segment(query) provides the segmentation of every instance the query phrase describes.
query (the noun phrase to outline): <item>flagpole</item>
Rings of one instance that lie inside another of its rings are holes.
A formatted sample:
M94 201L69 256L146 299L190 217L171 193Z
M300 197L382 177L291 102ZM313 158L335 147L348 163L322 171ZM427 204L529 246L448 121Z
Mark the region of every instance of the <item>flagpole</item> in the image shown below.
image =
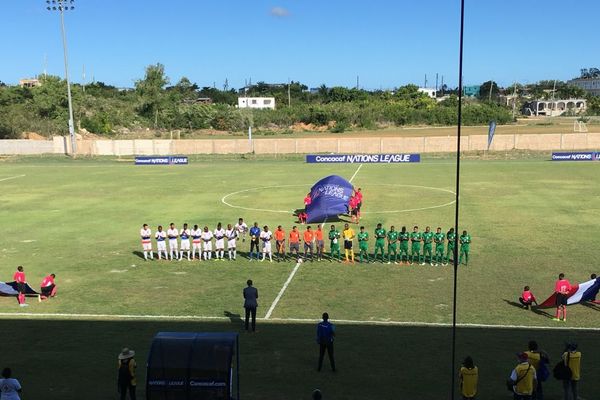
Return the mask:
M455 384L456 342L457 306L458 261L459 216L460 166L461 136L462 115L463 79L463 47L464 25L464 0L460 0L460 25L459 48L459 80L458 85L459 89L458 94L457 127L456 171L455 206L455 222L454 226L455 232L455 242L453 252L453 309L452 332L451 361L451 371L450 375L451 383L451 400L455 400Z

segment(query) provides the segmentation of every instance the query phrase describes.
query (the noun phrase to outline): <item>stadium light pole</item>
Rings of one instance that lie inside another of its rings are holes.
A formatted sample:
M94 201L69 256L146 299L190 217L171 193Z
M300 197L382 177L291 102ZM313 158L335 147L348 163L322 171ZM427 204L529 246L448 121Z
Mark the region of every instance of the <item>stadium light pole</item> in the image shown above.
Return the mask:
M74 124L72 100L70 82L69 78L68 57L67 44L64 20L64 11L74 10L74 0L46 0L47 5L46 8L49 11L59 11L60 15L61 28L63 47L65 74L65 79L67 83L68 106L69 116L68 126L71 146L72 155L76 155L77 147L74 128Z
M451 358L451 371L450 375L451 379L451 400L455 400L455 373L456 351L456 334L457 312L457 291L458 269L458 256L459 234L458 228L459 222L460 162L461 138L462 112L462 99L463 95L462 91L463 79L463 47L464 25L464 0L460 0L460 24L459 47L459 72L457 123L457 138L456 161L455 215L455 233L453 255L453 310L452 333Z

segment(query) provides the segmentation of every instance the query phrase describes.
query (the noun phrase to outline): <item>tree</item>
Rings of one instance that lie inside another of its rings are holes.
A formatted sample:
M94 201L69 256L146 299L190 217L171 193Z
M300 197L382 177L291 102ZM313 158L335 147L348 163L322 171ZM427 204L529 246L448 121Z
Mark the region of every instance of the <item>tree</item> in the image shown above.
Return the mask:
M500 93L500 89L496 82L492 81L488 81L480 85L479 99L485 101L497 101L499 97Z
M136 91L141 101L140 112L147 117L154 118L154 127L157 128L158 124L158 117L159 113L165 106L165 101L166 99L164 87L169 84L169 79L165 74L164 65L158 63L155 65L151 65L146 68L144 79L139 80L135 82Z

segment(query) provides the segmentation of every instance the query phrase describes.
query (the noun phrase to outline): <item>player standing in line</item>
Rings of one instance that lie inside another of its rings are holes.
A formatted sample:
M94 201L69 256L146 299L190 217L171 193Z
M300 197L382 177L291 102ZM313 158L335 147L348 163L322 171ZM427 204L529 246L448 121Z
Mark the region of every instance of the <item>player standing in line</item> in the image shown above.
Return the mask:
M174 223L170 223L170 227L167 231L167 236L169 240L169 251L170 259L173 260L177 257L178 251L178 244L177 239L179 235L178 231L175 227Z
M166 246L166 240L167 234L163 230L162 224L157 227L157 233L156 231L155 236L157 243L157 251L158 259L161 260L161 253L164 253L165 259L166 260L168 260L168 256Z
M384 249L386 234L386 232L381 223L378 223L376 228L374 232L375 236L375 246L373 258L374 262L377 260L377 255L379 251L381 254L381 262L384 262L385 253Z
M420 255L422 236L418 230L418 226L414 226L413 231L410 235L411 245L411 260L410 264L415 263L415 256L416 258L416 263L420 263L421 253Z
M425 232L422 235L424 245L423 246L423 260L421 265L424 265L427 260L427 255L429 255L429 262L430 266L433 266L433 254L432 250L433 242L433 237L434 235L429 226L426 226Z
M190 233L192 238L192 253L191 258L193 259L195 258L196 250L198 253L198 260L202 260L202 255L201 240L202 230L197 226L199 225L194 225L193 228Z
M251 262L253 258L254 250L256 251L256 259L258 260L260 256L259 240L261 231L259 227L257 222L255 222L249 231L250 237L250 249L249 258Z
M190 253L190 231L188 228L188 224L184 222L182 230L180 232L180 237L181 241L180 246L179 260L180 262L183 258L184 251L188 252L187 253L187 260L191 262Z
M312 230L310 225L309 224L303 234L304 246L304 258L307 259L307 252L310 252L310 261L313 261L313 255L314 249L313 245L314 239L314 234Z
M334 227L336 226L331 224L329 234L328 232L328 237L330 241L330 262L332 262L335 253L337 257L338 262L341 262L340 246L339 241L341 236L339 231Z
M143 250L144 259L147 261L148 259L148 251L149 253L149 258L153 260L153 255L151 239L151 231L147 224L143 224L142 229L141 227L140 233Z
M404 256L406 260L406 264L410 263L409 262L409 255L408 251L409 247L409 234L407 231L405 226L403 226L398 236L400 243L400 263L402 264L404 261Z
M268 252L269 257L269 261L272 262L272 251L271 240L273 235L271 231L269 231L268 226L265 225L262 232L260 234L260 239L262 240L263 244L262 253L262 257L261 262L265 260L266 255Z
M469 256L470 245L471 241L471 237L467 232L465 229L462 234L459 238L460 244L460 251L459 264L461 264L463 256L464 254L465 258L465 266L468 266Z
M237 232L237 236L238 238L242 237L242 242L245 242L246 233L248 232L248 227L246 223L244 222L243 218L239 218L237 223L236 223L234 227Z
M359 233L357 234L357 238L359 246L359 262L362 263L363 261L363 255L364 255L366 259L366 263L369 263L368 246L369 234L365 231L365 227L361 225Z
M387 234L388 246L388 260L387 264L391 264L391 255L393 251L394 257L394 264L398 264L398 254L397 249L398 233L399 232L395 231L395 227L392 225L389 230Z
M276 244L277 256L277 262L284 261L285 261L286 257L285 242L286 233L283 229L281 225L279 225L276 230L275 233Z
M213 233L209 230L207 226L205 226L201 235L201 237L203 244L203 254L204 260L210 260L212 257L212 245Z
M236 229L232 228L232 224L228 224L226 229L225 232L225 236L227 239L228 257L230 261L236 259L236 240L238 236L238 232Z
M350 228L348 223L346 223L343 230L342 235L344 240L345 258L345 262L347 263L351 260L352 263L354 263L353 240L355 238L355 234L354 230ZM348 258L350 254L350 259Z
M19 306L24 307L29 306L25 301L26 285L26 279L23 267L22 266L18 266L16 271L13 276L13 280L16 282L18 295L18 300Z
M316 249L318 261L322 261L323 257L324 249L324 240L322 228L322 225L318 225L317 229L314 233L316 245Z
M297 226L293 226L292 230L290 232L289 237L289 241L290 255L294 255L297 259L299 255L300 232L297 230Z
M435 251L435 264L433 265L437 266L442 264L443 258L444 246L445 236L442 232L442 231L441 227L438 227L435 234L434 233Z
M456 235L454 231L454 228L450 228L446 235L447 243L447 250L444 264L442 265L448 265L451 255L453 258L453 262L454 260L454 254Z
M219 260L224 261L225 236L225 231L222 226L221 222L218 222L216 229L214 230L215 244L215 259Z

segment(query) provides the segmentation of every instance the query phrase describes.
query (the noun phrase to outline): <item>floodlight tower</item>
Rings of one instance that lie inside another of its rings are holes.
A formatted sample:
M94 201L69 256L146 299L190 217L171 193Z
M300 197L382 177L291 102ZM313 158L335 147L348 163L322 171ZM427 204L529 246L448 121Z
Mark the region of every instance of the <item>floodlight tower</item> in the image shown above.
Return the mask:
M67 84L69 119L68 124L71 146L72 155L76 154L77 148L74 127L74 123L72 101L70 82L69 77L67 44L64 21L64 11L74 10L74 4L75 0L46 0L47 5L46 8L49 11L59 11L60 15L62 37L64 57L65 77Z

